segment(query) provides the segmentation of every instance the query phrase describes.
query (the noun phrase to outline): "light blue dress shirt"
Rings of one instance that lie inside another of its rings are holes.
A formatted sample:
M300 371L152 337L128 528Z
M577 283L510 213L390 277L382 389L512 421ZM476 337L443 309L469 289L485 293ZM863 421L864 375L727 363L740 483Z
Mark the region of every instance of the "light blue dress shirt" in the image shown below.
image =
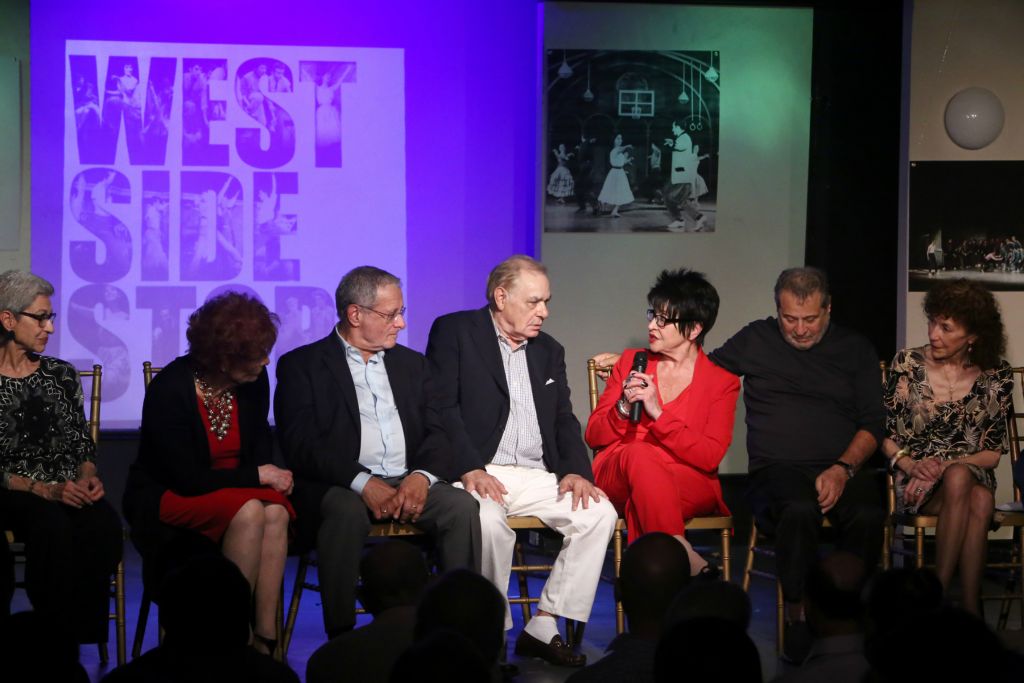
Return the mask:
M394 398L384 361L384 351L376 352L365 362L360 351L349 343L335 330L343 346L355 389L359 410L361 433L359 463L371 471L358 473L349 487L359 495L372 475L385 478L401 477L407 473L407 451L402 423ZM436 477L423 470L415 470L426 476L431 486L437 481Z

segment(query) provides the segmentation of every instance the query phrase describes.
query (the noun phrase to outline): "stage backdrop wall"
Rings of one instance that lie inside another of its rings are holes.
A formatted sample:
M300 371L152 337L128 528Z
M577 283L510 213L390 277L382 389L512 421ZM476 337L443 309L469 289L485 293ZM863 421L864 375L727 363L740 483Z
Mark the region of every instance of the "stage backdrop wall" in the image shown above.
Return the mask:
M804 264L811 76L812 11L807 9L784 9L549 3L544 8L545 48L556 50L550 58L558 63L562 50L647 50L718 51L720 58L720 123L718 159L717 216L714 233L544 233L543 258L550 269L554 297L551 316L545 327L564 344L577 415L584 424L588 413L585 360L596 352L646 346L646 294L660 269L686 267L705 272L721 294L720 315L705 344L711 351L749 321L775 314L771 288L782 268ZM745 426L741 399L732 446L720 470L725 473L746 472ZM672 101L655 103L685 116L689 108ZM555 144L543 144L539 157L542 163ZM650 151L639 149L633 155L642 165ZM671 136L671 130L658 130L654 140Z
M913 13L910 72L909 161L944 161L1019 160L1024 158L1024 94L1020 87L1020 75L1024 69L1024 46L1019 39L1024 33L1024 4L1002 0L980 0L970 4L951 0L929 0L914 3ZM1005 124L1001 134L991 145L979 150L965 150L954 144L946 134L943 121L946 104L957 92L972 86L986 87L1000 97L1005 113ZM997 293L1008 337L1007 360L1014 365L1024 365L1024 293L1002 291ZM919 346L927 343L926 321L920 307L925 293L905 290L903 321L906 328L904 346ZM997 503L1012 499L1012 479L1008 458L1004 458L997 473L998 482ZM907 252L905 243L900 259L906 283ZM934 201L972 201L970 195L956 198L936 197Z
M55 283L59 325L48 351L83 365L99 362L106 366L104 427L137 425L142 395L141 363L163 363L185 351L184 330L188 313L212 294L227 288L252 290L283 318L276 354L325 335L334 321L333 291L341 274L358 264L378 264L403 278L409 312L405 342L423 350L431 321L444 312L482 305L485 277L492 265L513 252L536 253L536 173L538 41L537 5L523 0L423 2L413 0L371 1L215 2L156 0L128 8L124 2L42 0L32 3L32 268Z

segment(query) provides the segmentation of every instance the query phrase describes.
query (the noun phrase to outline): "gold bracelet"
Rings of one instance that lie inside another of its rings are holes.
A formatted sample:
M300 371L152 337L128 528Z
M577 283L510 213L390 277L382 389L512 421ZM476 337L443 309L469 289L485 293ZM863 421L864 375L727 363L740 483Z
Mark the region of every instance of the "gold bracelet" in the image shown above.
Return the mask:
M902 448L896 452L893 457L889 464L890 472L895 473L897 470L897 464L899 460L910 455L909 449Z

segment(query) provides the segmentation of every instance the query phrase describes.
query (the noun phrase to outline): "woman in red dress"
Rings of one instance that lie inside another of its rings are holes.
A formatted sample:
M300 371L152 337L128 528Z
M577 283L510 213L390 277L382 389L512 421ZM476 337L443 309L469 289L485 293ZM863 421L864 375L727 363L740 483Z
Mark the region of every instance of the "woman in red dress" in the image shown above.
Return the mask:
M287 551L288 525L295 513L287 499L293 488L292 473L272 464L272 439L267 418L269 406L268 356L277 336L277 318L259 301L246 295L232 292L211 299L190 316L187 333L190 353L171 362L153 378L144 400L139 457L131 469L125 493L125 512L132 524L133 537L144 558L167 547L174 530L189 529L218 544L223 554L237 564L252 586L254 601L253 645L260 651L273 653L276 611Z
M718 467L731 442L736 402L740 385L737 377L709 362L702 349L704 338L716 320L719 302L717 291L700 273L684 270L662 272L648 295L648 360L645 372L632 370L635 355L642 349L626 349L619 358L596 408L587 424L586 437L588 444L598 451L593 464L596 483L625 516L631 541L653 531L674 535L688 551L691 573L714 577L718 571L694 551L684 535L685 520L700 515L729 515L717 476ZM630 420L631 406L642 405L639 422Z

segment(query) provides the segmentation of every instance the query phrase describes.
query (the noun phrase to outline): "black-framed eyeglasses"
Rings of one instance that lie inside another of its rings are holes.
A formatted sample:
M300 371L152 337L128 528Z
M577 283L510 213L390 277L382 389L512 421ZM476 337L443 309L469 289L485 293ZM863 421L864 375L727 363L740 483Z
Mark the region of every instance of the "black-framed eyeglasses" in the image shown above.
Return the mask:
M398 316L405 318L407 307L404 306L400 309L392 313L385 313L366 306L358 305L362 309L373 312L384 319L388 324L393 323Z
M42 313L33 313L26 311L19 311L16 315L23 315L31 318L37 321L42 326L46 324L46 322L54 322L58 314L56 312Z
M680 318L669 318L656 312L652 307L646 310L646 318L648 322L654 320L659 328L663 328L670 323L678 323L683 320Z

